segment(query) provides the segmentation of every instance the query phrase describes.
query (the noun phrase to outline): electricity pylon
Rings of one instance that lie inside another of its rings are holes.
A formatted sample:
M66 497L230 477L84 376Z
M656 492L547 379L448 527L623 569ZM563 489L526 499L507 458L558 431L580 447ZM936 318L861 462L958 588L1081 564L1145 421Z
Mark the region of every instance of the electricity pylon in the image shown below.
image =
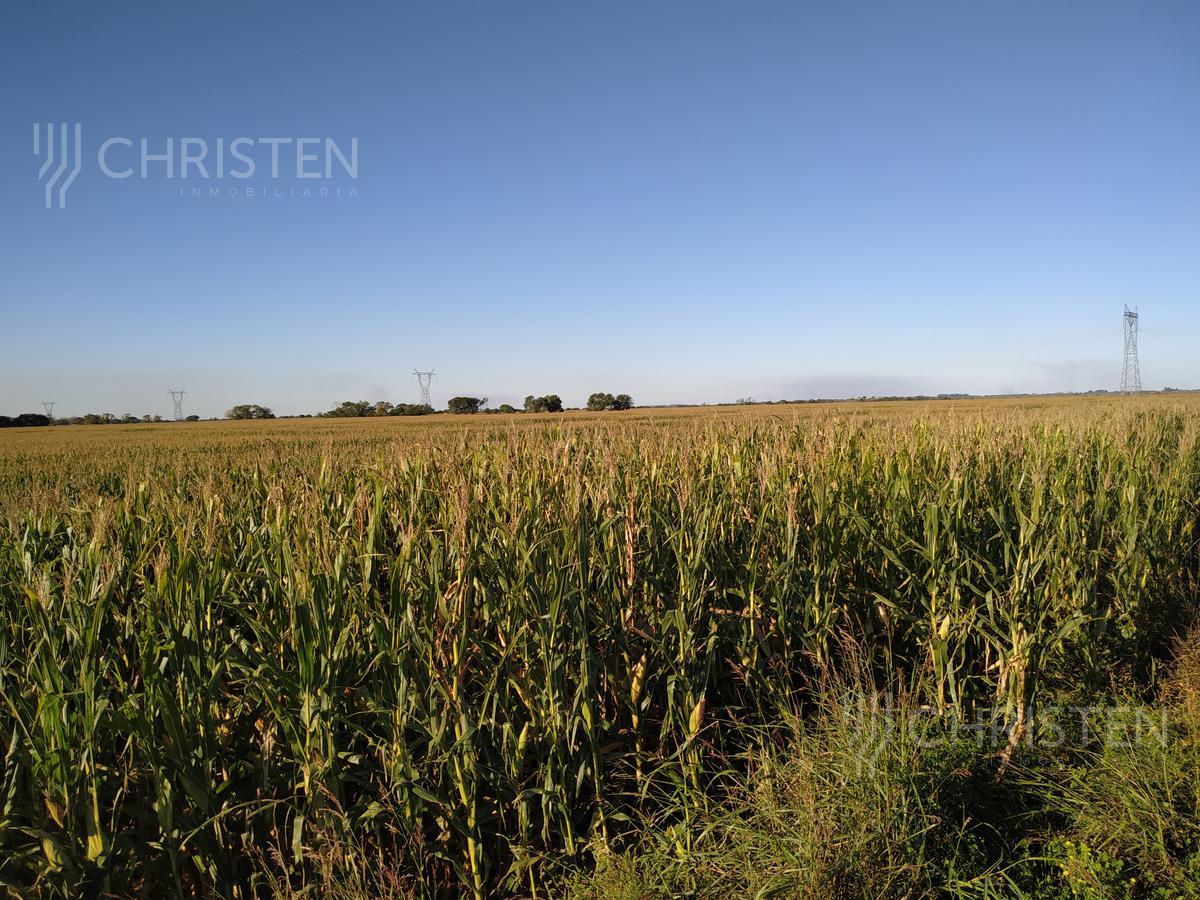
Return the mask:
M1141 384L1137 345L1138 325L1138 312L1125 305L1124 314L1124 357L1121 384L1121 390L1122 394L1138 393L1142 391Z
M172 397L174 404L174 417L175 421L182 421L184 417L183 414L183 399L186 394L186 390L169 390L168 392Z
M418 381L420 392L420 403L424 405L431 406L430 391L431 382L437 377L435 371L422 371L414 370L413 374Z

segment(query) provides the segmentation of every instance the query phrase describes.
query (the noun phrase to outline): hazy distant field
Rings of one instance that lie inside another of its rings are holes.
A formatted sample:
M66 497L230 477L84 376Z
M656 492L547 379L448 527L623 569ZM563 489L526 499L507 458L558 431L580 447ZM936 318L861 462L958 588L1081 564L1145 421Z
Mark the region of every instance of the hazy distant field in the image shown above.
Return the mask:
M974 421L991 422L1000 416L1012 421L1057 423L1112 418L1131 408L1192 414L1200 413L1200 394L1181 393L1130 398L1115 396L1049 396L968 400L735 405L696 407L640 408L618 413L569 412L528 414L524 413L367 418L282 418L269 420L144 423L125 425L80 425L0 430L0 459L23 459L26 454L91 453L94 448L115 445L151 448L237 446L280 441L332 445L359 441L440 442L483 431L542 428L553 425L610 429L639 425L682 427L755 422L793 423L954 421L960 424Z
M50 427L0 431L0 836L0 883L45 895L358 895L490 894L869 896L1070 894L1083 883L1181 891L1200 873L1200 764L1185 664L1170 661L1192 620L1200 565L1200 395L758 406L592 413ZM1164 760L1116 757L1073 734L1049 747L1039 711L1066 702L1095 706L1140 703L1171 712L1173 730L1149 750ZM918 731L863 742L864 711L844 705L850 695L920 713ZM985 746L950 727L986 712L999 737ZM1152 777L1168 764L1170 791Z

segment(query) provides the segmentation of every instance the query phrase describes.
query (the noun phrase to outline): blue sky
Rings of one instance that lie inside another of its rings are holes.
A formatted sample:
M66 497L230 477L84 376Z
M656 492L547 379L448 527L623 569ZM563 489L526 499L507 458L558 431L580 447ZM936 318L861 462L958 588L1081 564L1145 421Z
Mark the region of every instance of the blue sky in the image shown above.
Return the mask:
M435 402L457 393L488 395L494 404L552 391L577 406L594 390L631 393L642 404L947 391L979 392L1116 389L1120 377L1122 304L1139 306L1144 384L1200 387L1200 5L1188 2L578 3L59 3L7 0L0 11L1 332L0 413L34 410L54 398L58 412L170 413L169 387L188 389L187 411L214 416L236 402L264 403L283 413L314 412L346 399L415 400L412 368L436 368ZM168 138L323 137L360 146L358 177L299 182L286 148L280 179L170 179L153 163L148 178L108 179L97 169L97 146L117 135L162 151ZM34 122L83 123L83 168L62 209L46 209L31 141ZM284 197L190 197L190 189L282 191ZM342 197L290 197L290 190L340 188Z

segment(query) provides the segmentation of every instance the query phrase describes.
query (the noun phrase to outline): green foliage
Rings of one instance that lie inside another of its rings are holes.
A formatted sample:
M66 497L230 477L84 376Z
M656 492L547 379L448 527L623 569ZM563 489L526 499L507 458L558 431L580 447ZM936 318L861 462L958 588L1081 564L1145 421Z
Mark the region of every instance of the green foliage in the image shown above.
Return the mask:
M524 410L527 412L562 412L563 409L562 402L559 396L555 394L550 394L539 397L531 395L526 396L524 400Z
M393 408L392 406L390 415L429 415L433 412L433 408L427 403L398 403Z
M479 412L487 400L479 398L462 396L451 397L448 403L448 408L449 412L459 414L471 414Z
M633 404L632 398L627 394L614 395L602 392L598 392L590 395L587 401L587 410L592 411L619 410L626 410L632 408Z
M1135 892L1138 878L1127 874L1127 869L1121 862L1102 850L1098 850L1085 843L1077 844L1069 839L1057 837L1049 842L1046 853L1049 861L1058 868L1058 884L1047 886L1047 892L1067 900L1128 900L1141 894Z
M23 413L14 417L4 416L0 416L0 428L5 427L24 427L47 426L52 424L51 420L47 415L36 413Z
M611 394L598 392L590 395L587 401L586 408L590 411L599 411L611 409L615 401L615 397Z
M600 856L595 872L570 883L568 894L578 897L739 897L862 898L936 896L960 881L988 873L990 866L986 850L995 838L996 809L991 765L972 740L946 732L939 720L921 715L915 696L884 697L866 680L834 681L815 687L814 708L805 720L788 720L788 727L748 751L721 803L696 810L688 817L660 816L642 825L637 841L621 853Z
M1193 637L1181 647L1171 675L1163 687L1164 704L1150 713L1132 706L1106 720L1103 738L1096 746L1076 754L1076 765L1059 770L1051 768L1031 774L1031 781L1065 824L1063 836L1051 842L1048 855L1056 861L1075 898L1138 896L1171 897L1200 897L1200 641Z
M392 406L389 415L396 416L419 416L434 414L434 409L429 404L416 404L400 403Z
M227 419L238 420L261 419L272 419L276 417L270 408L255 404L240 404L227 411L225 415Z
M432 414L435 410L427 404L410 404L406 403L394 404L383 400L372 403L365 401L344 401L338 406L320 414L321 417L332 418L380 417L387 416L416 416Z
M349 417L364 417L376 415L377 405L363 400L361 401L344 401L338 406L320 414L324 417L334 418Z

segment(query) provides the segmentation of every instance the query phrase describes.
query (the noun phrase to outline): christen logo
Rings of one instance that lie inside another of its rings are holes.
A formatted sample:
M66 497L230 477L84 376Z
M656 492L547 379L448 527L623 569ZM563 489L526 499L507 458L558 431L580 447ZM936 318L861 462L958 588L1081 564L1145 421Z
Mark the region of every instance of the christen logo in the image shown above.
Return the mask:
M33 130L33 151L36 158L45 158L38 172L38 182L45 182L45 208L64 208L67 190L81 171L82 159L82 124L52 123L35 123ZM57 204L53 201L57 185Z

